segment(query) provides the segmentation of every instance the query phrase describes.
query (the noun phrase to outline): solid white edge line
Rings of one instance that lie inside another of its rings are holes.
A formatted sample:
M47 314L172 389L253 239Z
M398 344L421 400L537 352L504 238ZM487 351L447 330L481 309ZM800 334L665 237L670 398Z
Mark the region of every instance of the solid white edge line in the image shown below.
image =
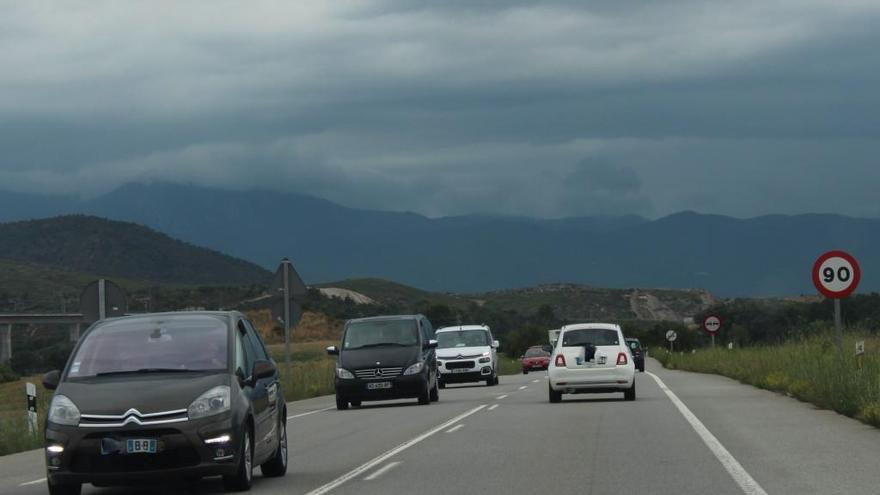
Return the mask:
M453 433L464 427L464 424L459 424L455 426L446 431L446 433Z
M528 388L528 387L524 385L524 386L519 387L519 390L523 390Z
M330 410L336 408L334 407L327 407L329 408L320 409L294 415L288 416L287 415L287 420L289 420L314 414Z
M488 411L491 411L499 407L499 405L498 404L494 404L488 408Z
M386 473L388 471L392 469L402 462L396 461L395 462L391 462L374 472L370 475L363 479L366 481L371 481Z
M720 442L690 410L665 384L658 376L651 372L645 372L656 381L658 385L666 394L679 411L742 490L746 495L768 495L758 483Z
M496 398L497 400L501 400L509 396L506 394L503 395L501 395Z
M362 474L366 471L428 438L486 407L487 405L483 404L449 420L406 442L384 453L328 483L314 490L307 493L307 495L321 495L329 492L350 480Z
M21 483L17 486L21 487L24 486L32 485L44 482L46 481L46 478L42 478L37 480Z

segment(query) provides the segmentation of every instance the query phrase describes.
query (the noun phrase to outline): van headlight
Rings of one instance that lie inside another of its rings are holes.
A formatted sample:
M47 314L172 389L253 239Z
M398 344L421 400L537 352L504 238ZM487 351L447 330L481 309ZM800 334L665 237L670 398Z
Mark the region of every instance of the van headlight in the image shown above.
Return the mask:
M187 412L189 419L197 419L216 415L230 410L231 400L231 390L229 386L222 385L213 388L205 392L189 405Z
M337 367L336 370L336 376L341 379L354 379L355 377L351 372L343 368Z
M403 374L406 375L414 375L420 373L424 368L424 363L422 362L417 362L406 369Z
M63 395L55 395L52 399L50 404L48 418L49 422L61 425L74 426L78 426L80 419L80 412L76 405L68 398Z

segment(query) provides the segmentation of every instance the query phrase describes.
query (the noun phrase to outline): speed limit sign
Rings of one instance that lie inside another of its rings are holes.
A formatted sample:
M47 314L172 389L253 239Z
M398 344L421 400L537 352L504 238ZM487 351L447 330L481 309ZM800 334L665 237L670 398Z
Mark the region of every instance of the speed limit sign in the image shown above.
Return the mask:
M857 289L861 276L861 271L857 260L849 254L843 251L830 251L820 256L815 262L812 273L813 282L818 291L825 296L832 299L839 299L847 297Z

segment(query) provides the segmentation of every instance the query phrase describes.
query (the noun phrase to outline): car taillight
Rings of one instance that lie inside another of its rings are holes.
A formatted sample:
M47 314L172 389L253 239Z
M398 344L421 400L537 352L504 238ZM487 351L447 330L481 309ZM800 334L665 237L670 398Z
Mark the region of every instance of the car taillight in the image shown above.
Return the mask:
M558 367L564 367L566 366L566 362L564 356L565 355L560 354L556 356L555 362L555 366Z
M626 354L622 352L618 354L617 363L618 366L623 365L627 365L628 361Z

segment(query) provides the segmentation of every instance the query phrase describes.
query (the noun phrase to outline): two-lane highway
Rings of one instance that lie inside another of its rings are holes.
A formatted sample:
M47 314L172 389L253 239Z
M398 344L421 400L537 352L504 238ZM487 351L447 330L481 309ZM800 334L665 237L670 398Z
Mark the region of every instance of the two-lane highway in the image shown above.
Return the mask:
M648 360L648 372L637 375L638 400L623 402L622 394L566 396L561 404L548 404L545 373L502 377L500 386L453 386L441 391L440 403L420 407L413 401L370 403L359 409L336 411L331 396L288 404L291 462L287 477L277 479L256 478L253 492L269 494L310 494L460 493L487 490L514 493L574 492L587 494L628 493L690 494L876 493L880 480L874 465L880 453L880 434L873 428L785 397L749 387L721 377L662 370L656 361ZM45 494L42 452L34 451L0 458L0 494ZM132 494L132 488L97 489L87 484L83 493ZM196 491L211 494L222 491L220 481L204 480ZM169 493L170 487L142 487L137 493Z

